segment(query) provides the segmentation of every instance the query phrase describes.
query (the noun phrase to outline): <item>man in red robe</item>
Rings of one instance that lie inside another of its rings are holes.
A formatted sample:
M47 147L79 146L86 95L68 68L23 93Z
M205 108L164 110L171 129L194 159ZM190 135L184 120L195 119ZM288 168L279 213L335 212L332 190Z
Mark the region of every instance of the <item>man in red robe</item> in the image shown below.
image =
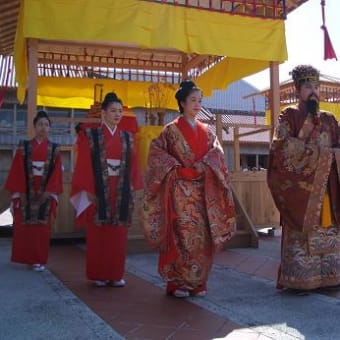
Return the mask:
M48 259L51 224L56 212L57 202L57 195L62 192L62 167L60 154L56 144L50 142L47 137L50 127L50 121L45 111L39 111L33 121L35 132L35 136L32 140L20 142L11 166L4 188L10 192L12 197L13 224L14 230L11 261L32 265L35 271L42 271Z
M332 114L319 110L319 73L314 67L307 65L299 65L292 72L297 94L299 101L296 106L288 107L281 113L270 150L268 174L268 184L281 217L283 234L282 235L281 262L278 278L278 288L287 288L295 290L309 290L322 287L336 286L340 284L340 238L339 234L340 216L340 190L339 175L340 163L339 130L338 123Z
M143 209L143 226L144 232L151 246L159 249L159 273L167 282L167 293L180 298L190 296L205 296L207 289L207 281L213 259L214 252L222 248L225 242L231 238L236 230L236 224L234 204L227 170L222 149L216 137L208 127L195 118L201 107L202 92L190 81L183 81L176 96L182 116L165 126L159 137L151 143L145 180L146 184Z
M122 117L123 109L121 100L113 93L108 93L102 104L102 124L98 127L88 128L79 132L77 142L77 158L72 180L71 201L76 210L76 224L80 226L85 225L87 242L86 247L86 271L88 279L94 281L97 286L104 286L108 285L116 287L125 286L124 273L127 244L127 228L130 224L133 207L133 191L142 189L142 181L133 139L130 133L120 130L117 126Z

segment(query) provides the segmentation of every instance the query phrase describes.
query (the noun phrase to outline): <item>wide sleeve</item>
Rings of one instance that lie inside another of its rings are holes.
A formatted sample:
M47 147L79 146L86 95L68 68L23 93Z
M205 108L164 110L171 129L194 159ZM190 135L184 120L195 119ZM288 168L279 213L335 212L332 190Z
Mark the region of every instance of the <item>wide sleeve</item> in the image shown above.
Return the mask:
M80 226L86 224L86 222L90 217L87 213L92 203L89 199L89 195L95 198L95 186L90 146L89 141L84 132L80 131L76 142L77 154L71 185L70 201L76 212L76 224Z
M62 193L63 189L63 174L61 157L59 148L57 148L56 151L56 155L54 161L53 169L47 184L46 187L46 191L57 195Z
M133 189L133 190L137 191L143 189L143 182L141 170L137 152L136 147L134 142L133 145L131 153L131 178Z
M161 247L165 245L167 234L167 229L171 222L171 200L170 190L174 183L176 173L175 169L180 167L180 163L168 150L167 133L168 131L166 127L162 132L159 137L153 140L150 145L147 167L145 175L145 185L143 201L143 205L141 211L142 229L147 240L152 248Z
M226 241L230 240L234 235L236 231L236 214L232 190L228 170L225 162L223 150L218 140L217 136L210 132L208 140L209 147L207 152L199 162L200 164L194 164L195 167L199 167L200 172L204 173L204 181L206 209L210 229L215 251L222 249Z
M84 132L80 131L78 136L76 144L77 150L77 155L71 185L71 196L72 196L82 191L85 191L95 196L95 187L93 170L92 163L91 153L89 141Z
M193 166L201 172L206 172L207 168L211 168L210 169L218 179L221 185L228 190L230 189L230 182L228 170L226 164L224 157L224 153L221 145L216 135L209 131L209 136L208 141L209 147L207 152L199 161L195 162Z
M23 157L22 150L18 148L13 159L6 182L5 181L4 189L8 191L13 194L14 193L25 193L26 191L26 181L24 167L24 162Z
M181 163L170 153L170 147L168 144L168 140L167 136L169 132L167 126L162 132L159 137L155 139L151 142L148 156L147 167L145 175L145 187L146 193L151 194L155 194L159 190L170 171L176 168L181 167Z
M301 119L301 112L289 108L281 113L275 133L270 147L267 177L267 182L275 203L280 213L283 220L291 226L299 230L303 230L307 227L307 221L304 217L310 212L313 216L316 222L319 218L322 200L326 187L323 183L327 183L333 157L332 150L328 147L323 147L317 129L317 124L307 116L297 124L297 119ZM313 188L320 188L314 191Z

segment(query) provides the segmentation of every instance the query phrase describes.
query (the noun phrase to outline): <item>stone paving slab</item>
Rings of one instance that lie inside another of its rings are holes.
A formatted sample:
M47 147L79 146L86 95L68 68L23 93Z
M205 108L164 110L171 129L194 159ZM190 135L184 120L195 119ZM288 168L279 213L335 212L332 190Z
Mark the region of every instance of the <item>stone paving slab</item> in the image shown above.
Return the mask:
M43 272L34 272L27 266L9 262L11 239L5 238L0 238L0 299L1 303L0 314L0 339L6 340L29 339L68 340L121 339L123 338L103 321L47 270Z
M238 324L244 326L244 330L236 330L225 338L239 336L239 339L246 339L243 335L248 334L252 338L251 334L263 337L267 339L282 339L287 340L306 339L311 340L340 339L340 324L337 320L339 313L340 300L322 294L314 293L307 296L297 296L279 291L275 288L275 281L265 279L246 273L241 273L235 270L218 265L214 265L208 281L208 294L204 299L190 298L191 302L209 310ZM159 287L165 286L156 271L157 265L157 254L144 254L143 256L137 255L130 255L128 261L128 271L137 275Z

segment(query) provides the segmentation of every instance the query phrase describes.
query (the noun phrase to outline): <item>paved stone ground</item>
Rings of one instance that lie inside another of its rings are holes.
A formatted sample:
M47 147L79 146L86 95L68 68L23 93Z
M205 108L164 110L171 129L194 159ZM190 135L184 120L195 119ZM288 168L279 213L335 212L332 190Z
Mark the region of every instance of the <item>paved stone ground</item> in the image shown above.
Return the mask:
M317 340L340 340L340 324L338 320L340 301L340 293L328 294L319 290L307 296L297 296L275 290L275 275L279 258L280 237L275 237L270 241L264 239L260 240L260 247L256 249L248 248L227 250L220 255L214 265L208 283L209 290L206 298L188 298L189 302L215 314L222 318L230 320L241 327L219 338L232 339L253 339L262 340L275 339L294 340L298 339ZM9 262L11 238L0 238L0 339L107 339L118 339L122 336L68 289L50 272L37 273L15 264ZM154 297L159 299L159 288L164 289L164 284L157 272L157 253L129 255L127 261L127 274L137 277L157 287ZM259 269L262 263L269 264L270 273L261 277ZM132 336L126 338L137 339L147 339ZM84 285L81 278L80 285Z
M287 340L300 339L317 340L340 339L340 324L337 320L339 312L340 300L316 293L306 296L296 296L276 290L274 281L262 279L250 274L243 273L215 264L208 281L209 292L204 299L198 299L190 298L191 302L244 326L248 329L255 331L271 339L282 339ZM129 256L127 270L160 287L165 286L156 271L157 258L156 254L146 254L142 256L138 255ZM249 248L250 252L257 251ZM241 251L246 252L246 248Z
M7 238L0 238L0 299L1 303L0 314L0 340L47 339L51 340L72 339L86 340L101 339L122 339L122 337L110 327L81 301L47 270L43 272L34 272L27 266L14 264L9 262L11 239Z

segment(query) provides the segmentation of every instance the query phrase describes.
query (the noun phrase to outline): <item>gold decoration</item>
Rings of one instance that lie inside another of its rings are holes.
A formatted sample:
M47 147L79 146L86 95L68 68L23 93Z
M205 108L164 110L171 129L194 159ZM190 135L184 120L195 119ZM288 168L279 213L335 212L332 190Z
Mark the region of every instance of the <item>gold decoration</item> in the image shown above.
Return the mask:
M168 106L170 100L174 94L175 86L171 84L167 83L158 82L153 84L148 87L144 94L145 98L145 106L146 110L145 115L145 123L151 125L164 125L164 119L165 111ZM158 124L155 123L158 117Z

